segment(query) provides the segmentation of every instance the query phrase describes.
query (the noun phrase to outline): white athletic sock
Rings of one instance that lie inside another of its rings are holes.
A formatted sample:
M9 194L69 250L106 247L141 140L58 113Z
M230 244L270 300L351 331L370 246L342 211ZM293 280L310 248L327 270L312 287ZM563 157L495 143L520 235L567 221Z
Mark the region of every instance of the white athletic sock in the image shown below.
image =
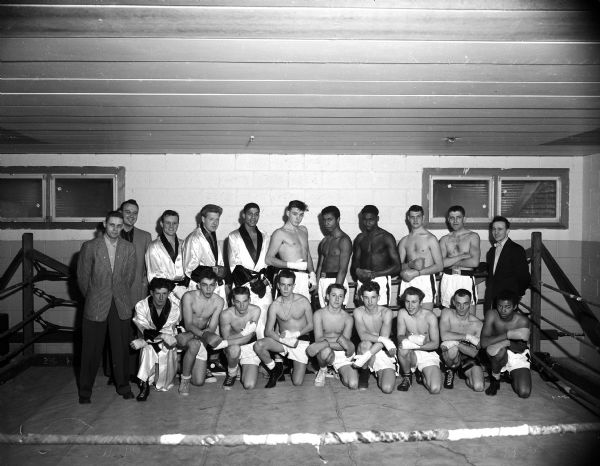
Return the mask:
M276 364L275 361L271 361L271 362L266 364L266 366L269 370L273 370L274 369Z
M238 367L237 366L233 368L229 368L229 366L227 370L229 376L234 377L236 376L238 371Z
M188 376L181 375L181 379L187 379L185 380L191 379L191 374Z

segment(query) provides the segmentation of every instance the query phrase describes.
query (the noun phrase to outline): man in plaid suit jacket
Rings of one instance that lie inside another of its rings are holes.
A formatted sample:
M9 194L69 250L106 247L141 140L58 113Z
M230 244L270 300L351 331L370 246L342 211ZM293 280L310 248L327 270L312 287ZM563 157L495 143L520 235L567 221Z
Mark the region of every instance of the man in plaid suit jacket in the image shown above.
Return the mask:
M123 214L117 211L108 212L104 222L105 234L83 244L78 261L77 271L78 285L85 298L85 303L82 324L82 342L81 365L79 383L79 402L83 404L90 403L93 385L101 359L104 342L108 329L112 356L112 372L117 392L125 399L133 398L129 382L128 353L133 304L131 300L131 289L135 274L135 249L133 245L120 237L120 233L123 228Z

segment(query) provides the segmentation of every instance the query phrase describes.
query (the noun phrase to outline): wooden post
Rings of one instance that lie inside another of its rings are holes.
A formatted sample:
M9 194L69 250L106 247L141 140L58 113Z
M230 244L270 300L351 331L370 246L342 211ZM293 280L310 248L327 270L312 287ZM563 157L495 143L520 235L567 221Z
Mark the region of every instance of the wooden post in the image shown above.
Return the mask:
M22 236L22 280L25 285L22 291L22 315L24 320L31 316L34 312L33 275L34 271L33 264L33 233L24 233ZM29 343L34 337L34 320L25 325L23 329L23 343ZM32 356L34 353L34 344L25 348L23 352L24 356Z
M541 232L533 232L531 235L532 253L531 260L531 286L530 290L531 306L531 318L533 322L531 337L531 348L533 352L539 352L541 336L540 328L541 322L541 288L540 283L541 279L542 249L542 236Z

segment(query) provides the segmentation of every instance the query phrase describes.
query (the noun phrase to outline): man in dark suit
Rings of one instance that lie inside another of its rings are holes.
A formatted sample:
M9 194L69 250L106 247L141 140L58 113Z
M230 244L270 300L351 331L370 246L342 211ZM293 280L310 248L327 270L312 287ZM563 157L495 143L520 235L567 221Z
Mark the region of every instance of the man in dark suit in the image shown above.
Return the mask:
M134 398L129 383L129 365L128 361L132 312L133 306L130 289L133 283L136 258L135 247L120 237L123 226L123 216L121 212L113 211L108 213L103 223L105 230L103 235L84 243L80 252L77 268L78 285L85 299L84 312L82 322L82 343L81 366L79 384L79 403L84 404L90 403L93 384L101 361L102 351L108 329L112 359L112 372L117 392L125 399Z
M497 295L505 290L509 290L522 297L530 283L530 275L525 250L521 246L514 242L508 237L510 222L504 216L495 216L490 224L491 234L495 242L494 246L486 253L487 272L484 311L494 308L494 300Z
M139 206L135 199L129 199L122 203L119 210L123 215L123 228L120 234L121 237L129 242L134 246L136 254L134 277L133 285L130 287L132 307L141 300L146 299L148 295L148 282L145 261L145 253L152 239L150 233L135 227L138 218ZM129 374L131 380L136 380L136 376L139 364L139 351L129 351ZM131 333L131 340L137 338L137 330L132 324Z

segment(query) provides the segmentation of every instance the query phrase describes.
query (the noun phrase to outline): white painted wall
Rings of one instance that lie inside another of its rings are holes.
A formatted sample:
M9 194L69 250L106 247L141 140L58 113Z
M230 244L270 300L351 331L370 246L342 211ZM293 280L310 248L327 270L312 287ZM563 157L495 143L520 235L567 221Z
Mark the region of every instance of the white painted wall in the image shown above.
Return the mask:
M320 240L317 215L325 205L336 204L342 212L342 227L352 238L359 232L357 215L364 204L376 204L380 210L380 225L399 238L409 233L403 220L408 205L421 203L422 168L569 168L571 189L569 212L570 221L568 230L543 230L544 239L553 240L582 240L582 234L582 157L465 157L366 155L309 155L245 154L215 155L210 154L122 155L100 155L96 154L62 155L49 154L32 156L14 155L0 155L0 165L125 166L126 185L125 198L135 198L141 206L137 227L153 232L156 220L164 209L171 208L180 212L180 236L186 236L195 226L194 218L204 203L215 203L223 206L219 238L236 228L239 211L246 202L255 201L262 207L261 227L271 232L282 224L283 211L289 200L299 199L308 203L310 211L306 214L304 223L308 227L311 240ZM90 232L78 230L44 230L36 232L36 238L42 240L89 239ZM2 240L19 240L24 230L1 230ZM529 240L530 230L514 230L511 235L515 239ZM433 232L440 237L447 232L441 230ZM487 238L487 231L478 231L483 238Z

